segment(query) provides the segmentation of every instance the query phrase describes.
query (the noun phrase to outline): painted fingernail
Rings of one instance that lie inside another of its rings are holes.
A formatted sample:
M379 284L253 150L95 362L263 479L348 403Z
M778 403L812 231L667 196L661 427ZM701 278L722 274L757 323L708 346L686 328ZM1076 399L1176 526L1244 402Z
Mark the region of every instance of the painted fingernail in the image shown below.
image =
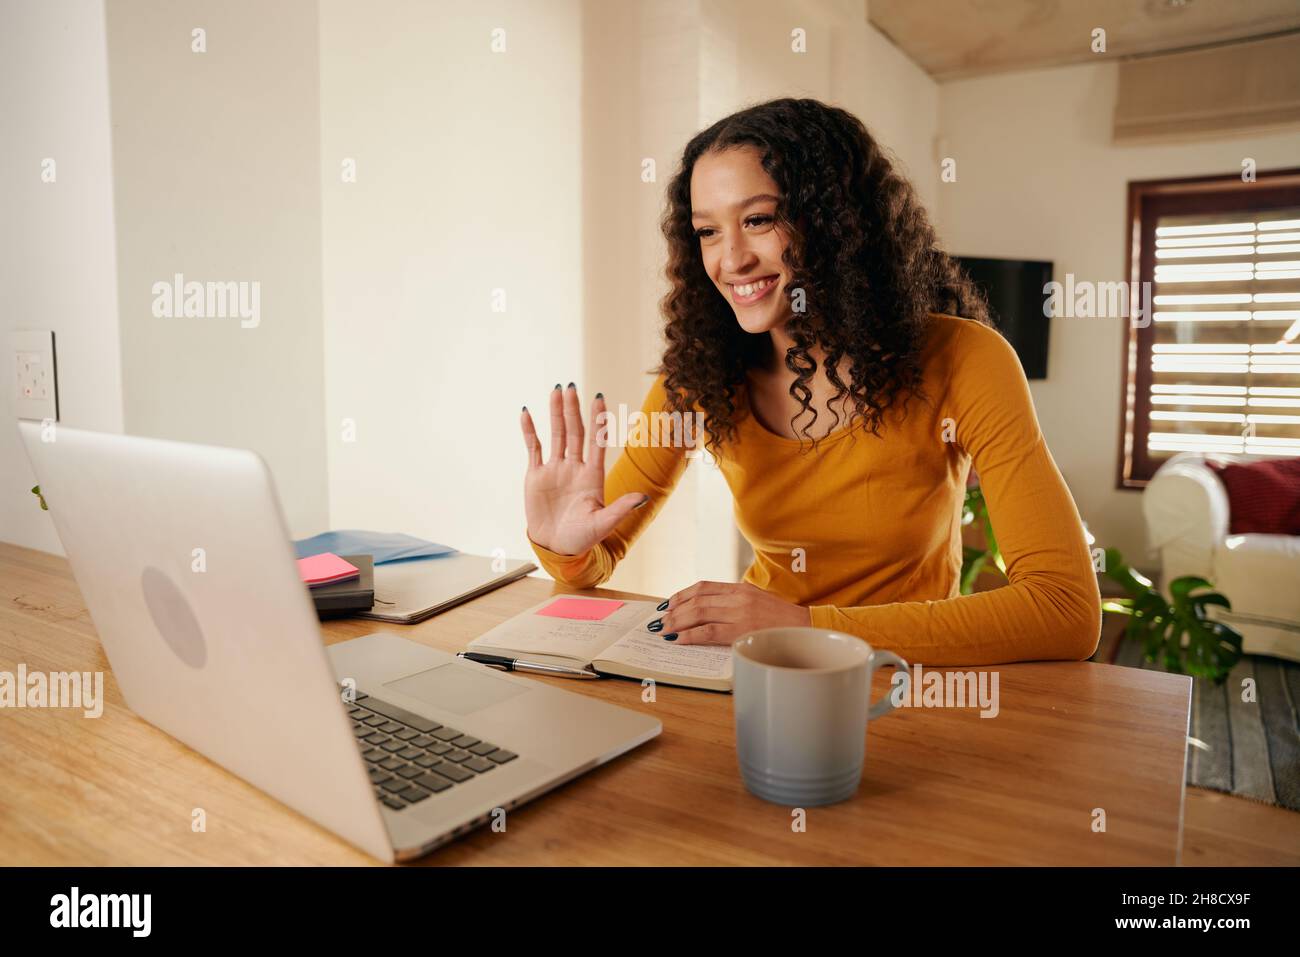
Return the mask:
M678 637L677 633L671 633L666 635L662 636L664 640L669 641L675 641Z
M662 630L663 624L661 618L653 621L646 626L648 630L656 633Z
M597 392L595 398L599 399L603 399L603 392Z
M575 386L574 382L569 382L567 388L573 389Z
M560 390L561 388L561 384L557 382L554 387L555 390Z
M666 599L658 605L656 610L663 611L667 609L670 601Z
M527 412L527 408L526 405L525 405L521 407L521 411Z
M645 496L643 500L633 507L635 509L640 508L649 502L649 496Z

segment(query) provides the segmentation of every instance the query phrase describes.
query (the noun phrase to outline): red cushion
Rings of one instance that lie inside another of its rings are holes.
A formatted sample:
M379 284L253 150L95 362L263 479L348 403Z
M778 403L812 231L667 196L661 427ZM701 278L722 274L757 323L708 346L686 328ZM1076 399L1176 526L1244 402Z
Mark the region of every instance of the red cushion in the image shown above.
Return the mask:
M1255 533L1300 535L1300 457L1243 464L1224 464L1207 461L1216 471L1227 491L1230 510L1229 534L1248 534Z

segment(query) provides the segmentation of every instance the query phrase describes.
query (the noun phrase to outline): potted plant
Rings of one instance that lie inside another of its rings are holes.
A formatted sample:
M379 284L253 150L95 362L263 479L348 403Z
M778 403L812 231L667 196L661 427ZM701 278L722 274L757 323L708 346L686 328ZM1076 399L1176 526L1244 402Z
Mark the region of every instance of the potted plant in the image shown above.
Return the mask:
M1182 576L1169 583L1170 600L1166 600L1149 579L1127 565L1118 549L1109 548L1105 550L1102 574L1125 590L1125 597L1103 601L1103 611L1128 615L1124 638L1141 641L1145 659L1152 662L1159 660L1166 670L1223 682L1242 655L1242 635L1228 625L1209 616L1210 607L1232 608L1227 596L1215 591L1211 582L1196 576ZM984 547L964 545L961 578L961 594L970 594L979 575L992 564L1005 576L1006 566L999 550L982 491L977 485L966 490L962 521L964 526L976 524L983 531Z

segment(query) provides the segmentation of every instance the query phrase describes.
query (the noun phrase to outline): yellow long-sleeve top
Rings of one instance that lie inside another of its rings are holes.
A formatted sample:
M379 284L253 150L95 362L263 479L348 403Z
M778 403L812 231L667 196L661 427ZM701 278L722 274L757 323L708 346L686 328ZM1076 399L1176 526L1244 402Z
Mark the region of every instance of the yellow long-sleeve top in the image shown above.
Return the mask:
M1011 346L998 332L973 321L935 314L922 351L924 402L917 397L886 413L877 438L857 422L851 431L841 427L800 456L798 440L775 434L755 419L742 386L736 440L720 447L717 460L734 497L735 520L756 554L743 579L811 611L811 625L855 635L925 665L978 665L1024 660L1088 658L1098 645L1101 615L1098 585L1077 508L1044 442L1022 367ZM578 589L602 584L663 504L689 464L684 445L627 444L606 477L606 502L632 491L648 493L651 501L625 518L608 537L581 555L567 556L531 542L543 568L559 582ZM990 591L960 596L961 518L966 481L973 460L1004 559L1009 585ZM667 409L662 375L652 384L641 410L647 417Z

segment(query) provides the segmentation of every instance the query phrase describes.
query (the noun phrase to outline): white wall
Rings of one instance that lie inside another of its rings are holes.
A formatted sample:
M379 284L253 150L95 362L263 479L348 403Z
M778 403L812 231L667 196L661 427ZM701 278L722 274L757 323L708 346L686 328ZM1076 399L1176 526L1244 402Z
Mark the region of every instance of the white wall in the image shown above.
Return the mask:
M602 390L612 413L625 403L629 413L639 409L664 347L658 301L666 290L663 272L667 251L659 227L665 191L687 139L699 130L703 66L700 0L668 0L655 4L584 0L582 7L582 227L583 327L585 399ZM619 565L609 586L659 595L685 586L681 578L733 576L738 545L730 515L730 498L720 472L690 464L676 490ZM644 159L655 162L654 182L641 178ZM606 463L610 468L622 452L609 450Z
M29 490L35 482L15 428L14 375L9 333L20 328L55 330L61 423L75 427L120 433L123 426L114 245L104 13L102 3L79 0L7 1L0 5L0 210L4 210L0 242L0 288L5 298L0 310L0 396L0 540L55 553L63 552L52 523ZM55 182L42 182L42 162L54 159Z
M7 216L0 247L3 329L54 328L63 424L255 447L271 461L294 534L351 526L407 530L470 550L527 556L521 488L524 460L516 413L527 402L545 433L547 389L570 379L635 408L661 351L662 191L688 137L724 114L774 95L813 95L853 110L900 161L954 253L1053 259L1058 273L1101 282L1123 278L1126 181L1235 171L1248 155L1263 169L1294 164L1300 133L1240 136L1188 143L1115 147L1109 142L1117 65L1102 63L936 84L869 24L858 0L571 0L358 4L335 0L112 3L10 0L0 7L0 200ZM1115 490L1122 320L1055 320L1047 380L1032 385L1045 435L1091 529L1135 560L1147 562L1138 493ZM662 593L689 579L739 574L730 500L720 477L697 464L613 579L616 586ZM226 321L153 318L152 284L177 272L198 280L260 281L263 317L257 330ZM59 552L52 525L27 490L34 483L13 429L0 429L0 539ZM940 184L933 140L958 161L958 182ZM0 362L5 418L12 420L12 362ZM507 53L490 52L492 28L506 28ZM807 30L807 53L790 52L792 28ZM657 183L640 182L640 161L657 160ZM190 52L193 28L207 30L207 53ZM343 158L357 160L357 183L340 182ZM41 182L41 161L56 159L57 182ZM492 289L505 290L506 312L491 311Z
M850 2L844 19L836 24L831 38L833 55L831 86L835 101L862 119L873 136L891 152L898 168L909 178L932 219L936 219L940 185L934 147L939 121L940 86L886 37L867 22L864 10L859 18L855 3Z
M314 0L200 2L196 0L139 0L109 4L107 14L125 424L128 433L251 448L263 455L272 469L292 535L314 534L328 525L321 311L321 227L317 9ZM195 282L260 282L260 323L246 329L234 318L160 318L153 316L153 285L178 273ZM192 52L194 29L206 30L206 53Z
M1053 260L1058 279L1071 272L1079 280L1101 282L1127 279L1125 225L1127 181L1240 172L1243 157L1254 157L1260 170L1292 166L1300 152L1300 132L1239 136L1174 144L1114 146L1109 140L1117 83L1117 63L1100 63L953 82L940 87L940 125L946 153L957 161L957 182L941 185L939 212L944 246L956 254ZM1046 439L1090 529L1103 545L1117 546L1131 562L1148 565L1139 492L1114 488L1119 437L1123 319L1053 319L1047 379L1030 385Z
M326 0L321 5L321 119L326 411L332 525L405 530L469 550L529 557L522 501L524 450L517 426L518 406L528 403L546 441L548 390L557 382L577 381L585 404L601 389L611 404L639 408L661 350L664 247L658 224L665 186L689 136L726 113L774 95L817 96L853 108L913 168L926 168L937 123L937 86L866 23L864 4L839 0L671 0L648 5L624 0L545 0L528 3L393 3L378 7ZM737 540L728 492L719 472L697 463L611 580L612 586L663 594L702 578L739 575ZM808 54L790 52L790 29L808 30ZM505 28L506 53L491 53L491 30ZM639 178L644 157L657 161L656 183ZM506 312L492 312L492 289L506 290ZM342 181L342 162L356 161L356 183Z
M545 402L552 383L577 379L585 398L602 388L613 403L639 404L660 354L664 251L658 227L665 182L688 137L726 112L778 94L838 99L919 164L934 125L933 84L866 23L864 6L851 0L766 0L761 9L729 0L495 2L476 5L404 2L369 8L336 0L263 4L142 1L110 5L105 28L99 6L100 76L59 73L83 98L100 97L100 199L109 216L108 113L112 114L117 226L105 218L99 267L111 282L115 237L119 287L103 297L122 325L104 326L95 355L113 355L110 401L95 401L96 415L117 409L117 420L77 424L256 448L271 462L294 535L328 526L402 529L472 550L527 555L521 490L524 456L515 416L526 402L546 429ZM671 590L689 579L739 574L729 495L719 474L697 466L614 579L620 587ZM153 284L180 272L189 280L260 282L263 318L255 330L228 319L164 319L152 315ZM60 340L66 413L75 408L75 341ZM42 528L46 518L8 490L5 500ZM640 161L648 156L660 163L657 183L640 182ZM808 53L790 52L789 30L808 30ZM492 54L490 30L506 28L507 53ZM48 289L88 294L95 286L51 282ZM357 182L341 182L343 159L356 161ZM193 29L206 30L206 53L191 51ZM506 312L491 310L494 289L505 290ZM909 92L904 104L884 92L901 83ZM36 72L35 57L5 59ZM92 237L73 216L66 232ZM102 75L106 42L111 99ZM54 234L43 248L67 246Z
M595 390L584 375L581 194L581 23L577 0L524 3L393 2L380 5L326 0L320 6L321 157L326 411L332 525L408 532L485 555L501 547L512 557L528 557L522 487L527 457L518 424L520 406L529 404L547 446L546 400L554 383L577 380L587 400ZM505 53L491 52L492 29L505 28ZM342 162L349 157L356 162L356 183L342 182ZM492 311L494 289L505 290L505 312ZM355 427L355 441L345 441L346 419Z

